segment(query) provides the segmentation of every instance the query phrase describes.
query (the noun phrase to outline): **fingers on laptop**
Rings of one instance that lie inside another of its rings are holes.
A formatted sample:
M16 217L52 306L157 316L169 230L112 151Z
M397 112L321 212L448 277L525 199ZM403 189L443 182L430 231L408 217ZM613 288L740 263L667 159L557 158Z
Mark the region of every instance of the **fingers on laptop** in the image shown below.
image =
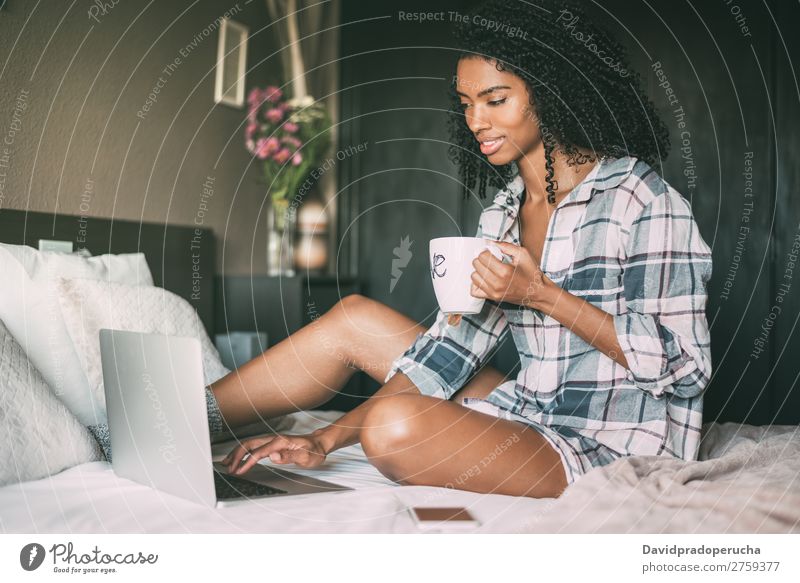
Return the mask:
M233 457L228 470L238 474L246 472L262 459L269 457L273 462L282 463L286 463L287 459L285 450L292 448L292 442L285 437L280 435L261 438L255 438L244 441L233 451ZM248 455L247 459L243 459Z
M244 457L251 453L256 449L274 440L276 436L267 436L247 439L241 442L222 460L222 463L227 465L229 471L239 467Z
M301 438L293 438L278 435L273 438L269 442L254 448L249 447L250 457L233 473L245 473L256 464L260 460L268 457L272 462L280 464L293 463L300 465L308 464L309 458L309 452L304 448L302 443L298 441Z
M309 465L311 456L308 450L296 443L292 443L286 448L272 454L270 454L270 459L274 462L282 464L287 463L292 463L300 467L305 467ZM276 455L278 456L276 460Z

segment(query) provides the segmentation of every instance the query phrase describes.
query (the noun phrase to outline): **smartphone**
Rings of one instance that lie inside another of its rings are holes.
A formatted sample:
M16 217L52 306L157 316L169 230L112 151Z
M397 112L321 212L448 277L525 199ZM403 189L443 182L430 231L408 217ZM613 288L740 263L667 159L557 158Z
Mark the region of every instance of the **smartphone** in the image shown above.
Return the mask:
M443 529L452 530L450 529L472 528L480 526L480 522L464 507L410 507L409 510L416 524L422 530Z

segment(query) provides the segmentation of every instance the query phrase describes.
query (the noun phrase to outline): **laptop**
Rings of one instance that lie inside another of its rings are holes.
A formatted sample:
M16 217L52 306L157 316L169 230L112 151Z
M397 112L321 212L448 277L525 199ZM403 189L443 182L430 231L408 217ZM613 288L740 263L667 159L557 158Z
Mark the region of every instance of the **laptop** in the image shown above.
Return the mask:
M346 491L350 488L260 463L241 476L231 476L223 463L213 461L207 415L200 344L198 339L104 329L99 332L108 421L113 454L112 467L117 475L170 494L211 507L227 506L242 500L260 498Z

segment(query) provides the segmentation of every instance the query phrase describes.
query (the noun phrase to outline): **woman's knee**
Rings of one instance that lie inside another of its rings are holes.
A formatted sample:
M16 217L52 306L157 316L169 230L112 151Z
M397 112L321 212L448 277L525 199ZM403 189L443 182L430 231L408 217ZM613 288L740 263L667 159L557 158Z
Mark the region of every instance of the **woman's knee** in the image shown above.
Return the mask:
M341 298L334 306L333 310L340 310L346 312L353 311L357 311L363 308L368 301L373 301L361 294L353 293L355 294L349 294Z
M364 419L364 424L360 432L360 441L367 457L381 472L393 479L397 479L395 472L399 460L414 444L414 437L419 435L419 425L428 399L419 395L395 395L388 397L381 397L371 406Z
M341 311L348 314L359 315L366 313L373 313L393 309L388 306L378 301L358 293L353 293L343 297L335 304L333 309Z
M337 319L337 324L343 332L347 330L359 332L369 331L381 322L387 310L392 310L388 306L360 294L349 294L338 301L328 314Z

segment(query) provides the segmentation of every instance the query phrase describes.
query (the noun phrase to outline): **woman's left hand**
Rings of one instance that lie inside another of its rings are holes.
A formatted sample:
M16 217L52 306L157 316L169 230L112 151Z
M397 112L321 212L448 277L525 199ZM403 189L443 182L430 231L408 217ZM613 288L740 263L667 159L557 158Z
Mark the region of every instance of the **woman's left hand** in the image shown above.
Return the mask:
M542 272L537 262L526 248L506 242L487 241L488 245L495 245L513 260L511 264L501 262L486 249L472 262L475 270L472 274L471 294L476 297L522 305L529 307L536 307L537 302L549 280Z

